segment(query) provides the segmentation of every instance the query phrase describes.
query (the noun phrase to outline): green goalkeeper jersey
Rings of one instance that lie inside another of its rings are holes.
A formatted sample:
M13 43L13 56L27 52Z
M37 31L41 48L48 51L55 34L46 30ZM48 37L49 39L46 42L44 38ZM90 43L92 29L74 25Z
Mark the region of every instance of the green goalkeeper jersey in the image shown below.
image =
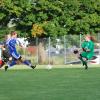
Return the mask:
M82 47L85 51L82 52L81 55L86 58L89 59L91 59L94 55L94 42L90 40L91 41L85 41L82 43Z

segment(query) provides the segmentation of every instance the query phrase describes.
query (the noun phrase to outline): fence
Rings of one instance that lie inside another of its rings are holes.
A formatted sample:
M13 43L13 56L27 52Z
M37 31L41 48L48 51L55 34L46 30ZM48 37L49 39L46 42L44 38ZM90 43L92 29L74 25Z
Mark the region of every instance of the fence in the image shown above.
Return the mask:
M76 48L80 48L81 46L81 44L83 40L83 36L81 34L79 35L68 35L60 37L54 38L49 37L47 38L41 38L43 39L37 38L33 41L31 41L31 44L27 46L24 50L20 50L19 48L20 53L26 58L30 60L31 60L32 63L41 64L65 64L76 63L80 63L76 56L76 55L73 54L73 50ZM99 55L98 58L97 62L100 63L100 46L97 46L96 44L95 52L96 50L96 55ZM100 39L100 35L99 33L97 37L98 39L99 41ZM97 44L100 45L100 43Z

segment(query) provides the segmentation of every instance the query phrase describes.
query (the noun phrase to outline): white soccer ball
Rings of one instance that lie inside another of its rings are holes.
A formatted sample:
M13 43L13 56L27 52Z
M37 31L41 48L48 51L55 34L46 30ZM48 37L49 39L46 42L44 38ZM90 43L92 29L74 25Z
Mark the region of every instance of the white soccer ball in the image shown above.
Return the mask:
M52 65L47 65L47 67L45 67L49 70L52 69Z
M100 47L100 43L95 44L99 47Z

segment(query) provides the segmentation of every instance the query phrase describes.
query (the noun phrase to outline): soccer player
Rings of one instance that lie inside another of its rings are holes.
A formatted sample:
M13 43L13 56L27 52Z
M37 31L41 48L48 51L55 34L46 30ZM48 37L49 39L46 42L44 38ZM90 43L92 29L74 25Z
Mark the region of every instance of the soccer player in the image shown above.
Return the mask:
M2 63L0 64L0 68L1 67L6 63L9 61L13 60L12 59L11 55L9 53L8 49L6 45L6 42L8 42L10 38L10 37L9 33L8 35L6 35L5 41L3 41L0 45L0 52L1 50L0 54L1 54L0 58L2 59Z
M9 34L7 35L6 35L5 39L2 50L2 54L4 62L7 62L12 60L12 56L10 55L9 50L7 46L7 45L11 38L11 35Z
M9 34L5 36L5 40L4 41L0 43L0 68L4 66L3 65L9 61L13 60L12 59L11 55L9 53L6 43L8 43L8 42L11 38L10 34Z
M95 39L90 35L86 35L85 37L85 41L83 42L81 46L82 48L82 52L80 53L76 50L73 52L76 54L78 54L78 58L82 61L84 67L85 64L85 69L88 69L87 61L92 59L94 56L95 58L94 53L94 43Z
M20 41L17 40L17 33L15 32L11 32L11 39L10 37L9 41L6 42L9 52L9 53L12 57L12 61L8 61L7 66L5 66L5 70L6 72L8 68L13 66L17 64L18 63L22 63L29 66L33 69L37 66L36 65L32 65L28 60L23 60L21 56L17 51L16 48L17 42L19 42L21 47L23 45L21 45Z

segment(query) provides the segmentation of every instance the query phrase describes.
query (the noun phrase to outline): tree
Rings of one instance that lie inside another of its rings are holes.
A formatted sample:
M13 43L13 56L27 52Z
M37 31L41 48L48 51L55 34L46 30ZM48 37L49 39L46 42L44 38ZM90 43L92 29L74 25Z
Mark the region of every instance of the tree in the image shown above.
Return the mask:
M48 37L50 36L54 38L55 37L64 35L69 34L79 34L80 32L87 33L92 32L96 34L97 33L100 31L100 0L0 0L0 37L3 33L4 36L7 31L9 33L10 30L15 29L20 32L20 36L26 36L27 34L27 37L33 39L32 37L37 37L42 38L43 36ZM9 25L10 22L14 27L8 27ZM42 42L40 42L41 46L43 46ZM44 53L44 50L43 51Z
M57 36L67 34L77 34L81 31L85 32L84 33L92 31L96 33L100 30L99 23L100 25L100 0L61 0L39 0L15 0L17 1L11 0L1 0L0 5L0 26L1 28L5 27L6 28L10 20L14 18L13 23L16 23L16 27L15 28L23 33L22 35L27 32L27 33L31 33L31 31L33 24L40 24L43 26L45 35L50 36ZM44 22L47 21L48 23L47 22L44 26ZM51 29L53 30L50 30ZM30 34L29 35L30 37Z

